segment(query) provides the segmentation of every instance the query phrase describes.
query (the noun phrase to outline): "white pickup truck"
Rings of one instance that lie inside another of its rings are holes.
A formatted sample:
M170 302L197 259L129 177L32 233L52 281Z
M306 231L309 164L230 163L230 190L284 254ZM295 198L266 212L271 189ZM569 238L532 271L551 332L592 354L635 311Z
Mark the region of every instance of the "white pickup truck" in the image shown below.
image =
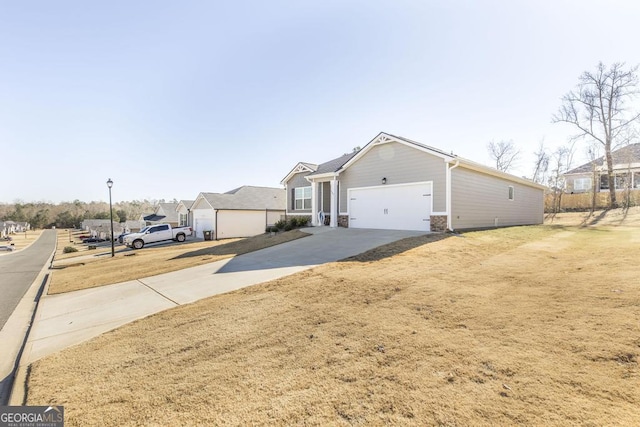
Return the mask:
M192 231L191 227L178 227L174 228L169 224L159 224L145 227L138 232L125 235L122 242L128 247L135 249L141 249L146 244L169 240L184 242L188 236L192 236Z

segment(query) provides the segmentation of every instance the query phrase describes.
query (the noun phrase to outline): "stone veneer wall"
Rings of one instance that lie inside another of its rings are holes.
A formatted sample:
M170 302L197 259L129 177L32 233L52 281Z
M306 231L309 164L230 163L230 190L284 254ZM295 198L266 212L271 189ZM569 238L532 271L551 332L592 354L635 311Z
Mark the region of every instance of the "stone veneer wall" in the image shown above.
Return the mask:
M349 224L349 222L348 215L339 215L338 218L338 226L341 227L348 228Z
M430 230L433 232L442 232L446 231L447 227L447 216L445 215L432 215L430 218Z

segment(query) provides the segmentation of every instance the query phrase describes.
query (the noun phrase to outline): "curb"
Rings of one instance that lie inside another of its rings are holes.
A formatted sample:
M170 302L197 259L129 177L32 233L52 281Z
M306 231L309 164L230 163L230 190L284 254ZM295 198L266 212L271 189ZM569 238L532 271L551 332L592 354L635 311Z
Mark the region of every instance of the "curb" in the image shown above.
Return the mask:
M9 335L9 347L13 349L12 358L15 357L11 371L2 382L0 392L0 404L5 404L17 406L22 406L25 398L24 391L24 380L26 380L26 367L22 367L21 363L26 349L29 336L35 320L41 295L46 294L51 277L49 271L56 252L58 243L56 237L56 243L51 254L31 286L27 290L3 328L4 335ZM21 400L17 400L16 390L22 391ZM22 337L22 339L11 339L11 336ZM8 333L12 329L21 333ZM0 335L1 339L5 337Z

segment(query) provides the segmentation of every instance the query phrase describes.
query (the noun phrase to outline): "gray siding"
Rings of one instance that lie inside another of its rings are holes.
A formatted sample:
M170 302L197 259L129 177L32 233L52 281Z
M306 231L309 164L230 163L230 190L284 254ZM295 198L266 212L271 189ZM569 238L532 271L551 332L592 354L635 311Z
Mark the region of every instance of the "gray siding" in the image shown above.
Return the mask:
M286 208L288 213L311 213L311 209L301 210L294 210L293 208L294 198L293 193L293 189L300 187L308 187L312 185L304 178L310 173L308 172L294 174L286 184L286 191L287 203Z
M443 213L446 209L446 165L443 159L399 143L389 143L374 147L343 172L340 176L340 211L345 212L347 208L347 189L380 185L383 177L387 177L387 184L395 184L415 182L433 181L433 211Z
M542 190L460 167L451 170L452 178L452 228L460 229L492 227L496 226L496 217L498 226L538 224L543 222L544 195ZM509 186L513 186L515 191L514 200L509 200Z

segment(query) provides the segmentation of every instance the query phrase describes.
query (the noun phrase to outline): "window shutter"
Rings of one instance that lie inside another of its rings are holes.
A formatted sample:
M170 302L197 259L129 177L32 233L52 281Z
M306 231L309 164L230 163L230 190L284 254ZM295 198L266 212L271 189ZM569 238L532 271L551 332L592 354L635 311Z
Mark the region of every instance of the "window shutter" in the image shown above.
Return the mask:
M295 210L295 188L292 188L291 191L291 210Z

